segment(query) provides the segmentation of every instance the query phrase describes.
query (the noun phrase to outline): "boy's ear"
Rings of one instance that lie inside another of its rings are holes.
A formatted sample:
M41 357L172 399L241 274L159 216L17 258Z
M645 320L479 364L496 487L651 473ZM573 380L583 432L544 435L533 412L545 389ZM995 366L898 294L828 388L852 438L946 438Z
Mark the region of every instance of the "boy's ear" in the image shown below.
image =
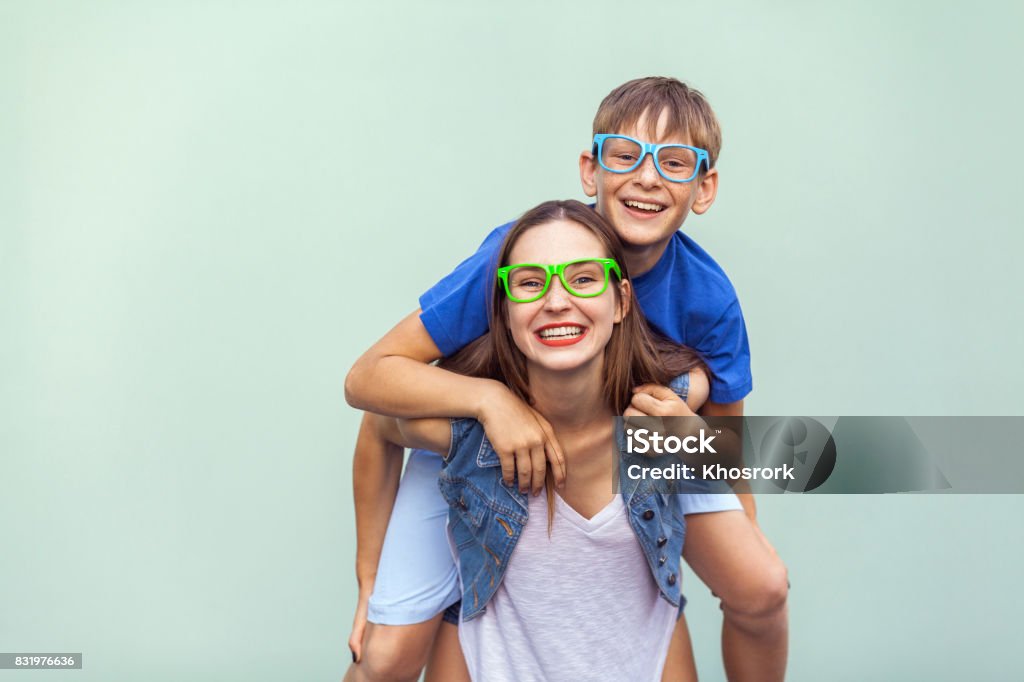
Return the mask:
M710 208L716 197L719 178L717 168L713 168L705 173L698 186L695 200L692 206L692 211L696 214L703 214Z
M595 178L597 167L597 162L592 152L587 149L580 153L579 162L581 183L585 194L589 197L595 197L597 193L597 186Z

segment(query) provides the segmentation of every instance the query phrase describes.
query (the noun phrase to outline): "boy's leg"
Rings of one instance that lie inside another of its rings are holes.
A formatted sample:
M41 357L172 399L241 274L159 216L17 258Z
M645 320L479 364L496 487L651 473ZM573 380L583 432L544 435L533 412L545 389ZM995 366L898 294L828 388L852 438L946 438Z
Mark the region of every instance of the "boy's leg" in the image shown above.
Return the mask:
M424 677L425 682L470 682L470 677L461 648L458 637L458 626L446 620L440 624Z
M351 665L343 682L415 682L419 677L430 656L431 646L435 639L442 613L427 621L410 625L393 626L368 623L363 643L363 655L360 663Z
M452 557L446 530L448 506L437 487L437 477L441 467L441 458L431 453L413 451L408 460L389 523L368 608L368 623L363 641L363 651L359 664L353 665L345 679L353 682L367 680L416 680L426 662L444 610L459 598L457 570Z
M697 682L697 674L688 627L684 615L680 615L673 633L662 674L662 682Z
M683 556L694 571L721 601L724 616L723 631L723 656L728 679L732 681L755 680L780 680L784 678L788 649L788 616L786 603L788 588L786 568L760 532L742 511L725 511L688 515Z

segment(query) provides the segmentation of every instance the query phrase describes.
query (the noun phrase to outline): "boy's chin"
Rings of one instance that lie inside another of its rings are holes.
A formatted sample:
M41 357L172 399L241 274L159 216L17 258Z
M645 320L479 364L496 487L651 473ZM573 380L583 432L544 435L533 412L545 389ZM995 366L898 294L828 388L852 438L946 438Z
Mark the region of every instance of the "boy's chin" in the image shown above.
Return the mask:
M619 223L614 226L618 235L626 247L632 249L649 248L665 244L679 228L664 225L638 224L621 221L626 224Z

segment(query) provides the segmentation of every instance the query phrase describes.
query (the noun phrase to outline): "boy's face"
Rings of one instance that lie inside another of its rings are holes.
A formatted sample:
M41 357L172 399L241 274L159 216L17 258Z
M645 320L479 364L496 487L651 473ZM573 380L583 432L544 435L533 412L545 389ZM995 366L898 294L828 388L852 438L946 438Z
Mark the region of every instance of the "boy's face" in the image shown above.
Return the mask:
M717 169L713 169L686 183L668 182L658 173L651 155L647 156L638 168L628 173L611 173L601 167L590 149L580 155L580 168L582 185L587 196L596 197L596 208L611 223L629 251L649 251L656 261L675 232L680 228L689 212L702 214L712 205L716 194L718 178ZM645 114L632 126L614 133L657 144L676 143L693 145L688 136L666 135L668 112L663 109L654 129L656 137L651 139L650 125Z

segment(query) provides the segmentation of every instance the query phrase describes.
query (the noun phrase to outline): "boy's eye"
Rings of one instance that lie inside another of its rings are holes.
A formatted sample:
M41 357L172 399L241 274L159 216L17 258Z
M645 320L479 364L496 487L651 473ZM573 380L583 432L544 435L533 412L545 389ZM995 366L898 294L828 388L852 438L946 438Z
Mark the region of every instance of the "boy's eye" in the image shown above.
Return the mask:
M696 162L695 154L691 150L683 149L664 149L659 155L659 162L663 170L672 173L684 173L689 174L692 170Z
M628 168L635 164L640 157L642 150L636 143L630 140L622 138L610 138L606 142L603 148L603 156L602 160L606 164L624 168Z

